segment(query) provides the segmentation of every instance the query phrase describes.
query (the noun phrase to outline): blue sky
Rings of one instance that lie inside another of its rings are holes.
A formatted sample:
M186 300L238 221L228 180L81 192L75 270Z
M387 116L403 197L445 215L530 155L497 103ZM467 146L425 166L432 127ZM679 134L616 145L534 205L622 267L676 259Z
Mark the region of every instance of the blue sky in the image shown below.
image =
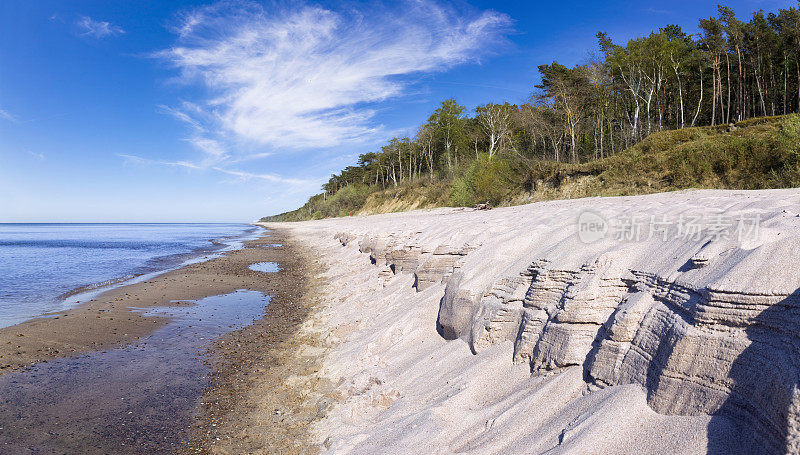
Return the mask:
M412 134L442 99L453 97L470 108L488 102L523 102L537 81L536 65L556 60L569 66L581 62L596 49L595 32L605 30L619 43L674 22L695 33L698 18L716 15L716 2L688 1L523 2L519 1L467 2L258 2L2 0L0 10L0 222L249 221L300 206L334 172L355 161L358 154L373 150L394 134ZM728 1L742 20L758 9L773 11L796 1Z

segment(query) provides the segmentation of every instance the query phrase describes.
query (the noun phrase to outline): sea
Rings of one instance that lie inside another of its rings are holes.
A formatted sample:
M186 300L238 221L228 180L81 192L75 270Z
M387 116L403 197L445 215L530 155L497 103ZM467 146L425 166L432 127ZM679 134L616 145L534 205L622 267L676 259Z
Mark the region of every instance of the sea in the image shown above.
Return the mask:
M248 224L93 224L32 224L0 223L0 327L7 327L41 315L67 310L111 287L143 280L186 264L209 259L225 251L241 248L243 242L257 237L264 229Z

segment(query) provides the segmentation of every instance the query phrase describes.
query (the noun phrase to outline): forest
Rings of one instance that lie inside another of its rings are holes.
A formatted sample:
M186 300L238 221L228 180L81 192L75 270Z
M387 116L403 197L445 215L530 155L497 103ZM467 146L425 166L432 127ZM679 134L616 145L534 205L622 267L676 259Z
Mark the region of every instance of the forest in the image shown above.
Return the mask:
M728 125L758 117L777 116L800 112L800 9L792 7L774 12L755 11L746 21L738 19L730 7L718 6L718 16L699 20L699 34L688 34L676 25L668 25L649 35L617 44L604 32L597 32L598 48L584 63L571 67L554 62L537 66L541 77L525 104L490 103L468 110L454 99L446 99L417 130L413 137L394 137L378 150L360 155L357 163L332 176L323 186L322 200L347 187L358 184L361 193L383 190L409 182L452 182L453 201L464 205L469 198L458 198L458 182L477 167L496 167L498 159L532 166L542 162L579 164L606 159L637 144L653 133L690 127Z

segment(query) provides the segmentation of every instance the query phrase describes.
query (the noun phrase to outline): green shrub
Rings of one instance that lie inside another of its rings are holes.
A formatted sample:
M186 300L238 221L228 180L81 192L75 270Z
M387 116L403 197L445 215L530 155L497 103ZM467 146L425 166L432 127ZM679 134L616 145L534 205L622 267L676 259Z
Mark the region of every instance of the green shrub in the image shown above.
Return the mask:
M520 186L515 182L520 180L511 160L494 156L491 160L485 153L474 160L467 169L464 175L455 179L451 187L450 198L452 203L457 206L469 206L479 203L487 202L496 205L507 199Z
M678 130L662 131L650 134L638 144L625 151L633 155L638 155L638 152L645 154L656 152L662 152L670 149L680 144L698 140L708 136L713 133L709 128L697 127L691 127Z
M767 124L774 124L782 122L785 117L783 116L767 116L765 117L758 117L752 118L735 123L735 126L742 128L752 127L753 126Z

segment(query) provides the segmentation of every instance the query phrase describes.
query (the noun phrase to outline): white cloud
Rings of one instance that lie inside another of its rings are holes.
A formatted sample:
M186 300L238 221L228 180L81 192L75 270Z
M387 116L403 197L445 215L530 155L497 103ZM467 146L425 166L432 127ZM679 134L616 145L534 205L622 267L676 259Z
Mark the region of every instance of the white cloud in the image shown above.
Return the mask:
M117 154L117 156L123 158L125 163L134 164L145 164L149 165L152 164L185 168L198 170L203 168L202 167L194 163L186 161L177 161L157 160L126 154Z
M38 161L42 161L46 158L45 157L43 154L34 152L29 150L24 151L29 155L36 159Z
M18 121L17 117L6 111L2 109L0 109L0 118L2 118L12 122L17 123Z
M158 107L162 113L165 113L186 124L196 131L202 133L206 131L199 121L192 118L189 114L178 108L175 108L164 105L159 105Z
M226 161L230 156L223 145L217 140L204 137L194 137L186 140L194 145L194 147L201 151L204 155L197 165L202 168L209 167Z
M177 161L155 160L134 155L126 154L118 154L116 155L124 159L124 163L142 165L160 165L177 167L181 167L194 170L199 170L210 169L217 172L238 178L237 180L245 182L253 180L260 180L273 183L287 184L293 186L307 187L312 186L316 187L321 185L321 181L306 179L288 178L272 173L257 173L228 169L216 166L211 166L184 161ZM44 155L40 155L43 159Z
M186 12L174 30L178 37L175 46L155 54L179 69L183 83L198 83L207 89L208 97L178 108L162 108L167 112L205 134L191 139L204 153L204 160L229 155L217 149L221 142L254 144L277 149L318 148L371 139L385 132L374 122L375 104L402 95L410 85L409 76L442 71L462 63L473 61L502 40L511 23L507 16L493 11L478 12L461 10L429 0L402 2L394 7L366 7L336 11L314 6L297 6L287 9L247 2L223 2ZM205 143L212 136L218 145Z
M87 16L82 16L77 20L76 25L82 30L80 34L83 36L90 36L96 38L102 38L110 36L117 36L126 32L120 27L105 21L96 21Z
M265 173L253 173L215 167L213 169L219 172L236 177L244 181L253 180L253 179L262 180L275 183L283 183L293 185L306 185L318 183L312 180L303 179L285 178L275 174Z
M273 153L267 152L261 153L255 153L244 155L238 158L234 159L229 162L233 163L252 161L262 159L274 155Z

